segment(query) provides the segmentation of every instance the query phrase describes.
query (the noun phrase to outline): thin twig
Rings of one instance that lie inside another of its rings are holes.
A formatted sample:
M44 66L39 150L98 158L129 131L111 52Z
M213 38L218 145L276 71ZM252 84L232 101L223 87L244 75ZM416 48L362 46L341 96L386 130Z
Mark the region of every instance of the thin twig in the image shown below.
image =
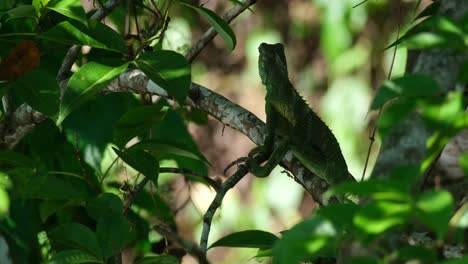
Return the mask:
M154 224L153 229L163 236L169 240L174 242L185 249L189 254L197 258L200 264L209 264L208 260L207 260L205 255L201 249L197 247L194 243L187 241L183 239L175 233L168 228L163 227L163 225L155 225Z
M185 57L191 63L198 55L203 49L217 34L216 30L213 27L209 28L197 42L189 51ZM247 9L252 5L256 3L256 0L246 0L243 5L238 4L225 13L221 18L228 23L229 23L240 14Z
M382 108L381 106L378 113L376 118L376 122L374 125L373 129L369 138L370 142L367 154L363 171L360 181L362 182L364 179L368 165L369 160L370 158L370 154L373 147L373 145L375 141L375 136L377 128L377 121L379 118L382 112ZM387 80L390 80L392 73L397 51L398 45L395 45L395 46L393 50L392 59L389 71L387 76ZM400 35L401 25L401 21L398 22L396 41L397 40L398 40ZM399 13L400 19L402 14L401 9L401 3L400 1L400 5Z
M206 254L209 234L213 217L216 211L221 205L225 195L230 188L234 187L249 171L249 167L245 164L241 164L235 174L229 177L221 186L215 197L206 212L203 219L203 228L200 241L200 248L202 252Z

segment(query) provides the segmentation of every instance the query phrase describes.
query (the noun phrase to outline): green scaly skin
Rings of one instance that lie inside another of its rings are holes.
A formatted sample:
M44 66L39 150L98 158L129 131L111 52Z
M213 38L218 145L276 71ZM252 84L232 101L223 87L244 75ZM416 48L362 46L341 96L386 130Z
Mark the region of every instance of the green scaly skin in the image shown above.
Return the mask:
M346 181L354 181L354 177L350 174L336 138L327 126L308 105L304 99L298 94L289 80L283 44L271 44L262 43L259 47L259 69L261 80L266 89L266 104L265 109L267 117L266 125L267 131L264 145L253 149L249 155L249 165L253 174L259 177L267 177L273 168L280 163L287 151L291 149L298 160L309 170L333 186ZM264 166L259 166L253 157L262 155L269 156Z

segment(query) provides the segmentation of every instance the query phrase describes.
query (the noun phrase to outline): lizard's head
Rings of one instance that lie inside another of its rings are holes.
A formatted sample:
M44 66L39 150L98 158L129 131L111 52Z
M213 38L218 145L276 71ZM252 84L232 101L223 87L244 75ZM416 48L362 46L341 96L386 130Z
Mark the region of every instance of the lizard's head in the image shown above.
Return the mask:
M259 60L258 64L260 76L263 84L266 85L272 83L278 82L281 80L288 80L288 76L286 58L285 59L284 49L283 45L279 43L275 44L270 44L262 43L259 47Z

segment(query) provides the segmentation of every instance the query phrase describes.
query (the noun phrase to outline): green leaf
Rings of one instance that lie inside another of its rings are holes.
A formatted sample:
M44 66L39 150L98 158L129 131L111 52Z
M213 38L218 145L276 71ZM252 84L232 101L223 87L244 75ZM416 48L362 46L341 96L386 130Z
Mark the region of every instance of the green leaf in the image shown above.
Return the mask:
M193 151L188 147L182 144L178 144L173 142L166 143L162 141L154 140L149 140L145 141L141 141L129 148L131 149L141 149L150 151L154 152L156 156L157 156L161 159L168 158L173 158L177 160L177 157L187 158L203 162L206 164L209 164L208 160L201 154Z
M49 264L71 264L92 263L105 263L92 255L80 250L64 250L66 251L61 251L53 255L51 259L45 263Z
M190 65L183 55L173 51L167 50L158 50L160 51L148 52L141 55L134 63L155 83L168 92L168 94L172 96L182 105L184 104L190 88L191 80L191 70Z
M51 240L55 241L70 247L84 251L94 256L99 259L101 258L101 250L98 243L97 239L93 231L88 227L78 223L65 223L55 228L51 231L48 234Z
M33 168L35 167L34 162L33 160L26 156L20 153L11 151L5 151L0 151L0 165L2 165L2 169L5 167L4 163L10 164L11 165L20 167Z
M460 116L465 114L464 97L461 92L453 92L448 94L445 100L441 100L434 102L429 101L424 103L422 107L422 116L424 121L426 125L436 131L445 131L456 130L455 126L457 120Z
M32 18L36 20L38 19L36 13L34 6L30 5L18 5L17 7L9 10L5 13L9 16L5 19L5 23L12 19L17 19Z
M174 216L170 207L158 192L152 193L145 190L143 190L135 197L134 204L136 207L144 209L150 213L154 217L161 220L170 225L175 225Z
M179 264L179 260L175 257L170 255L160 255L158 256L147 256L140 259L135 262L135 264Z
M464 264L468 263L468 256L463 257L458 259L445 260L447 261L440 262L437 264Z
M123 147L131 139L137 136L141 136L147 134L151 127L157 124L163 120L167 113L168 107L163 107L163 104L159 103L154 105L150 105L138 106L131 109L120 118L115 127L114 132L114 139L118 147Z
M61 178L54 175L47 175L47 176L42 184L38 186L39 190L33 195L37 198L48 199L56 199L79 200L84 200L90 197L91 193L90 188L86 182L80 179L68 177L69 178Z
M159 161L150 154L143 150L139 149L132 148L125 151L120 151L114 147L113 149L122 160L130 166L136 170L141 173L146 177L150 178L150 179L156 187L159 173Z
M80 205L82 201L58 200L55 199L51 200L45 200L39 204L39 212L41 220L44 222L53 214L62 209L66 207L76 205Z
M399 44L403 43L409 48L415 48L419 49L426 48L441 48L464 49L465 45L463 28L459 26L456 22L445 16L430 16L409 30L400 38L385 49L387 49Z
M427 191L420 195L420 196L416 202L417 213L417 217L420 222L426 225L434 231L437 235L438 239L443 239L448 228L448 224L454 209L453 199L450 193L444 190L432 191Z
M427 248L420 246L404 246L400 248L399 248L397 252L400 263L408 263L409 261L413 261L417 260L421 263L434 263L437 259L435 252Z
M339 229L348 229L352 224L352 220L359 206L353 203L341 203L339 204L330 204L326 206L319 209L317 215L323 216L325 218L329 220Z
M371 110L375 110L381 108L384 104L393 99L399 97L415 98L422 97L426 97L430 96L434 94L438 91L438 83L429 76L417 74L412 74L386 81L379 88L371 106Z
M46 115L52 119L56 119L59 108L59 88L55 76L52 76L50 72L40 69L28 72L27 72L14 82L14 86L12 88L18 96L34 109Z
M104 88L111 81L127 69L129 63L127 63L115 68L104 65L94 62L89 62L81 67L78 71L73 74L68 83L68 87L60 107L60 113L57 122L58 125L74 110L84 103L94 97L94 95Z
M213 243L209 248L218 247L231 247L252 248L256 248L265 249L272 248L273 244L279 239L275 235L268 232L263 231L259 230L247 230L244 231L233 233L226 236Z
M468 203L464 203L457 211L452 218L450 224L452 227L456 227L462 230L467 229L468 227Z
M40 35L38 37L45 39L68 45L87 45L96 48L108 50L122 53L126 53L126 48L125 43L121 35L116 32L106 25L98 21L92 20L88 22L89 26L87 27L80 22L72 20L73 21L66 21L62 22Z
M79 21L85 25L87 25L87 19L82 5L80 1L78 0L55 0L57 1L52 1L48 3L48 4L45 8L52 10L65 16L75 20Z
M172 110L169 110L163 121L153 127L153 135L152 140L163 142L169 145L184 149L192 153L196 153L200 157L202 155L187 129L185 122L179 114L179 113ZM191 170L192 171L201 175L208 175L206 163L197 160L186 158L182 156L172 156L168 155L165 157L161 156L160 159L174 159L179 167Z
M214 29L218 32L225 42L230 50L234 49L236 45L236 37L233 31L227 22L226 22L214 12L210 10L200 6L196 6L185 2L180 3L195 10L209 22Z
M376 201L364 206L355 213L353 221L354 225L365 234L373 236L383 235L383 232L395 227L406 224L412 212L412 205L408 202L379 201Z
M377 125L379 133L382 139L386 137L391 129L399 124L403 120L407 117L414 111L418 103L414 100L406 98L401 98L401 99L387 106L377 121Z
M117 195L110 193L102 193L97 197L92 200L86 205L86 209L88 213L93 219L98 220L102 217L101 216L107 212L120 213L123 211L123 205L121 199Z
M292 264L299 263L306 258L321 256L336 256L336 252L338 244L339 235L330 221L320 216L316 215L311 218L303 221L293 227L284 233L282 238L275 243L273 250L273 264Z
M468 152L465 152L461 154L459 158L460 165L464 173L464 175L468 177Z
M115 254L121 250L129 243L130 235L132 228L128 220L124 217L122 213L118 213L107 211L98 221L96 231L99 244L101 246L103 257L107 258Z

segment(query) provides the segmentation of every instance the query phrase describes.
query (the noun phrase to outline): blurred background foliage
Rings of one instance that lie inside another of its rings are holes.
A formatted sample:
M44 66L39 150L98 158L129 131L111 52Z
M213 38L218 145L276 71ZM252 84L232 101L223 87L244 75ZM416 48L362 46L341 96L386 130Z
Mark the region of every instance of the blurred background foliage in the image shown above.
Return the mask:
M232 26L237 38L237 46L231 53L219 36L209 43L192 65L192 80L218 92L265 120L264 105L265 91L260 82L257 67L258 47L261 42L275 43L280 42L285 45L291 82L330 127L339 141L350 171L356 178L361 176L369 142L369 131L374 125L374 116L369 113L369 105L375 89L386 79L392 60L392 51L383 49L395 40L398 28L407 26L414 17L416 1L371 0L357 6L361 0L260 0L233 22ZM107 175L107 191L121 195L127 182L134 182L135 171L115 167L109 172L105 172L117 157L107 143L112 139L113 126L128 109L137 105L136 97L128 94L113 94L91 101L70 116L62 125L67 132L66 139L52 123L42 125L22 142L18 149L28 148L35 159L47 158L46 162L63 164L76 172L80 170L73 148L75 132L80 134L79 145L89 170L93 168L102 173L96 177L102 179ZM267 230L275 234L293 225L313 211L316 205L297 183L283 174L278 167L268 179L246 177L226 197L221 208L215 217L210 236L211 242L231 232L249 229ZM255 145L238 132L225 127L216 120L194 113L179 113L168 111L160 127L172 127L176 133L155 127L155 134L165 139L198 147L213 166L198 166L200 174L207 171L211 178L223 178L222 171L232 161L246 154ZM187 240L198 241L201 232L202 218L215 193L205 185L190 183L177 175L166 173L160 175L158 196L151 196L148 189L134 204L149 209L154 202L160 207L146 216L161 213L157 209L168 207L173 210L178 232ZM194 11L181 5L173 5L169 12L170 20L161 47L185 54L210 25ZM214 263L258 263L252 258L255 249L238 249L216 248L208 253ZM235 1L217 0L191 1L222 15ZM391 76L398 76L404 72L407 53L405 48L399 47ZM0 180L0 214L9 208L9 200L5 191L11 185L3 176ZM143 252L154 251L160 238L153 230L146 243L139 243L134 247ZM119 6L105 21L110 24L124 19L125 9ZM67 48L49 48L48 53L57 57L50 64L59 63ZM5 0L0 2L0 10L9 10L20 1ZM86 10L92 9L96 2L81 0ZM192 120L185 132L183 117ZM377 143L372 150L371 161L379 149ZM176 166L172 160L164 160L162 165ZM122 23L113 23L123 33ZM420 11L430 2L422 1ZM188 255L184 263L193 263ZM18 213L12 205L10 214ZM2 43L5 51L8 44ZM34 227L38 223L27 223Z

